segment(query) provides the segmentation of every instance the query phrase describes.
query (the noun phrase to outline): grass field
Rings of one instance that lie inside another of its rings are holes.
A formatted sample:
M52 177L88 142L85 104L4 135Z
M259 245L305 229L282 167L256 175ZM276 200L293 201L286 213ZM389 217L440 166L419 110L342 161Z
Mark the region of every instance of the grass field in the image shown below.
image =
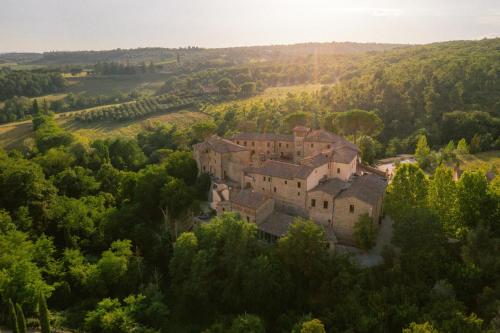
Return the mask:
M496 170L497 174L500 170L500 149L495 151L484 152L472 155L472 154L463 155L459 157L460 163L460 168L467 170L481 170L486 172L492 170Z

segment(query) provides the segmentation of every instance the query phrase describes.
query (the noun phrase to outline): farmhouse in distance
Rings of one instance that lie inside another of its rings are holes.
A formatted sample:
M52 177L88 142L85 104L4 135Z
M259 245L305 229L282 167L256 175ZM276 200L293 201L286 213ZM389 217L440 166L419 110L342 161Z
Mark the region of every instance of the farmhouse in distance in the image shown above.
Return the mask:
M296 217L309 218L323 227L331 248L338 242L345 244L354 244L354 226L361 215L367 214L375 225L382 221L382 205L387 182L383 173L375 169L363 166L360 162L360 152L357 146L341 137L325 130L315 130L302 126L296 126L291 134L251 133L240 133L227 139L214 136L194 146L194 156L200 171L208 173L213 177L210 196L210 205L219 215L228 212L236 212L246 221L256 223L261 237L269 241L273 241L286 234L289 226Z

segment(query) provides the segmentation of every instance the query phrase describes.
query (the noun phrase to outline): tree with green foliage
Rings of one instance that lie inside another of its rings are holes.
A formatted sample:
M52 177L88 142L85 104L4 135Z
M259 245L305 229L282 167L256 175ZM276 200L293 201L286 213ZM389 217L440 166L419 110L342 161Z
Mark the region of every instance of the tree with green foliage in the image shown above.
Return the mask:
M118 169L123 170L129 170L136 171L142 167L146 161L146 157L145 155L139 146L137 141L133 139L120 138L116 138L108 143L108 148L110 161L113 166Z
M27 326L25 317L21 306L17 303L16 304L16 311L17 319L18 323L19 333L27 333Z
M216 84L219 90L219 94L222 95L230 95L234 94L238 91L238 87L234 84L232 80L226 77L221 79L216 83Z
M261 319L257 316L249 314L244 314L246 315L241 315L236 317L232 322L231 326L228 331L228 333L265 333L266 331L263 323Z
M14 304L11 298L8 300L9 316L10 326L12 330L13 333L20 333L19 327L19 323L16 312Z
M376 228L374 224L373 219L366 213L359 216L358 220L354 226L354 237L357 245L362 249L366 251L370 250L375 244L377 232L376 234Z
M439 331L432 326L429 322L425 322L421 324L418 324L414 322L412 322L409 326L408 328L403 328L403 333L439 333Z
M374 163L382 148L381 144L374 139L368 136L364 135L359 138L357 143L359 148L361 151L361 158L362 162L371 165Z
M312 320L302 323L300 330L300 333L326 333L325 328L321 321L317 319L312 319Z
M202 122L198 122L194 124L193 125L190 130L192 141L192 143L196 143L201 142L206 139L211 135L215 133L217 127L215 123L212 121L204 121Z
M192 232L186 232L181 234L175 243L173 256L170 262L170 270L172 282L171 287L179 313L186 318L192 318L193 309L201 315L197 319L209 319L215 313L219 311L245 311L247 300L235 295L247 294L251 291L246 290L244 283L247 272L245 268L258 252L258 246L255 224L244 222L234 214L226 214L213 219L211 223L203 224ZM210 276L220 276L216 283L210 282Z
M431 150L428 145L426 136L423 134L421 135L420 135L418 140L414 155L421 169L427 169L430 165Z
M46 296L42 293L39 294L38 310L41 333L49 333L51 332L50 321L50 314L47 305L45 297Z
M366 135L371 137L375 137L383 130L383 123L379 116L374 112L356 109L353 109L348 111L337 113L333 121L334 126L337 130L345 135L352 135L355 143L357 139L360 135Z
M424 173L418 166L410 163L402 163L397 168L392 182L388 185L385 203L386 212L395 220L396 224L402 216L406 215L407 212L419 207L425 207L427 203L427 182L428 182Z
M461 176L457 184L457 199L458 217L463 224L468 227L471 228L486 220L487 212L491 209L488 204L488 183L484 174L480 171L465 171Z
M294 112L287 115L283 121L283 126L285 126L284 130L286 131L290 131L296 126L308 126L311 119L311 114L306 112L300 111L296 112Z
M176 178L181 179L189 186L194 185L196 181L198 172L198 168L196 162L193 157L191 152L181 151L176 151L169 155L163 162L165 166L165 171L171 176Z
M463 137L462 139L458 141L457 147L456 150L457 154L463 155L468 154L469 154L469 147L466 140Z
M240 88L241 90L241 94L246 97L249 97L255 95L257 91L255 82L246 82L242 84Z
M78 166L65 169L54 176L52 180L54 184L58 189L60 195L64 195L70 197L78 198L82 196L95 195L99 189L100 185L93 176L91 170Z
M57 124L53 114L42 114L40 113L34 117L32 122L35 133L35 140L37 148L41 152L45 152L52 148L63 147L68 146L72 143L74 139L72 134L68 132L63 129Z
M446 240L443 228L437 216L428 209L417 206L410 210L404 210L404 215L401 215L394 225L394 231L392 243L401 249L401 268L406 278L411 281L419 281L430 284L437 280L440 275L445 270L446 254L445 248Z
M457 217L457 208L458 204L457 199L457 193L456 184L453 178L453 173L451 169L441 165L435 171L429 182L427 202L429 207L440 219L447 234L452 237L456 237L464 233L461 226Z

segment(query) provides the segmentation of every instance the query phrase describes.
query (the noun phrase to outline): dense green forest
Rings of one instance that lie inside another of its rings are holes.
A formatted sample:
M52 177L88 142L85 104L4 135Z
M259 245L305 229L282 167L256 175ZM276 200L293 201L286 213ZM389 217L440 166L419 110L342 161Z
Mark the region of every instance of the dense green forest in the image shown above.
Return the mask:
M489 183L482 172L465 172L455 184L450 168L440 167L429 178L417 166L405 164L399 168L388 190L386 210L395 220L393 243L397 248L386 248L384 265L362 269L346 257L329 252L323 230L311 222L299 219L276 245L264 243L257 238L255 225L244 222L234 215L222 216L189 232L193 215L198 214L209 185L207 176L197 177L197 166L186 148L210 134L215 127L200 123L181 132L174 126L154 126L140 133L137 138L83 141L58 127L51 114L40 109L33 120L35 138L31 149L0 153L0 320L7 325L10 317L7 304L16 304L31 326L48 315L51 327L91 332L303 332L308 327L316 332L405 332L493 332L500 328L500 262L498 257L500 240L500 185L497 179ZM41 310L46 299L48 310Z
M65 86L65 81L60 73L40 71L14 71L6 69L0 69L0 101L6 100L15 96L26 96L30 97L37 96L59 92L63 90Z
M499 40L461 41L418 46L343 43L305 44L222 49L149 49L2 55L0 61L44 65L42 69L0 69L0 83L5 85L0 123L31 118L33 133L18 150L0 151L0 324L10 328L39 327L45 333L53 329L95 333L156 332L234 333L239 332L413 332L496 332L500 330L500 177L489 180L483 171L467 171L455 182L452 170L444 165L455 165L458 155L500 148ZM211 223L193 224L193 217L204 213L210 178L199 174L191 153L192 146L212 134L229 135L242 131L287 133L297 124L339 132L359 145L364 163L372 164L379 157L414 152L417 164L400 164L386 194L385 211L394 221L393 245L383 250L383 264L361 269L352 258L329 251L323 230L310 221L298 219L280 241L272 245L257 238L256 227L230 214L214 218ZM101 107L72 113L74 121L83 124L130 121L187 107L202 113L209 119L181 129L174 124L148 124L136 137L100 139L77 136L57 125L56 113ZM69 93L59 99L29 98L68 90L65 75L89 75L92 81L104 77L145 76L154 71L168 75L151 95L138 92L95 95ZM262 97L267 87L320 83L322 89L287 94L281 97Z

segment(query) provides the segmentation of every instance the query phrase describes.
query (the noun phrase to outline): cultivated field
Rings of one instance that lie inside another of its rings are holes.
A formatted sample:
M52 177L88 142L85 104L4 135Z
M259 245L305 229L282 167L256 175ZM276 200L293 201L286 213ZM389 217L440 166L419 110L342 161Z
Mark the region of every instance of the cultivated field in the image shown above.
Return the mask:
M134 136L143 129L146 124L156 122L166 124L174 124L180 127L187 127L198 121L208 118L208 116L200 112L188 110L183 110L164 114L157 114L146 118L130 121L119 122L113 121L105 121L89 124L76 121L65 114L60 114L56 115L57 121L63 128L76 135L93 139L100 138L105 138L117 136L125 136L129 137ZM0 148L17 148L22 146L24 140L33 136L31 120L25 121L0 125Z

